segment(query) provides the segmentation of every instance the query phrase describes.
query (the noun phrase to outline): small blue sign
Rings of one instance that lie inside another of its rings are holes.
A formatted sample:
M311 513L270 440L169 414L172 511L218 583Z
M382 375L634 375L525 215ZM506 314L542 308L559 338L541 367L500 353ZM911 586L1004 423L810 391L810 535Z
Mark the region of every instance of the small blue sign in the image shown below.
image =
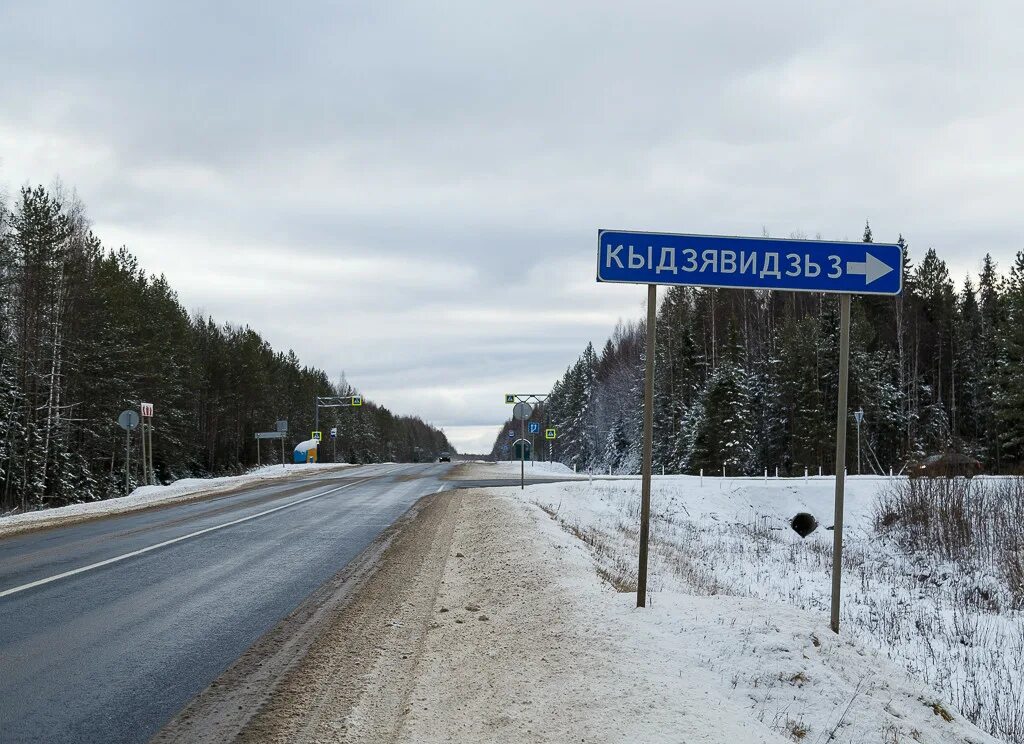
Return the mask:
M604 282L704 286L709 287L890 295L898 295L902 291L903 256L901 246L894 244L774 239L599 230L597 281Z
M515 434L514 430L510 430L512 429L508 430L507 436L510 438L515 438Z
M534 434L539 433L541 428L539 422L528 422L528 429L529 433Z

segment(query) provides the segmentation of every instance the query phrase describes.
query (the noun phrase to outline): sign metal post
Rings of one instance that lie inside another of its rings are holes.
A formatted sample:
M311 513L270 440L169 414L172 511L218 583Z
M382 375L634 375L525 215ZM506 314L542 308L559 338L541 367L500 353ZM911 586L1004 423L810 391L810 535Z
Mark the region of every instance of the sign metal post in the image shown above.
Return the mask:
M513 409L513 416L519 419L521 431L520 438L516 443L519 444L521 465L521 490L525 488L525 449L527 441L526 436L526 432L527 420L532 413L533 409L529 402L521 401L516 403ZM532 457L532 447L531 449L531 459Z
M286 466L285 451L285 440L288 430L288 420L278 420L276 423L276 431L281 434L280 440L281 448L281 462L283 470Z
M646 606L649 532L652 467L653 411L653 396L655 361L656 301L657 284L649 284L647 298L646 350L643 425L641 504L641 523L639 541L639 561L637 595L637 608Z
M899 295L903 288L903 249L897 244L794 240L599 230L597 281L648 285L647 310L646 366L645 370L640 542L637 607L646 605L652 454L654 360L656 315L656 290L657 284L729 288L838 293L840 306L840 346L836 450L835 506L831 627L838 634L841 588L843 510L844 504L850 320L851 295L856 294ZM859 415L858 420L858 464L859 460Z
M146 485L155 485L155 477L153 465L152 440L154 408L153 403L143 402L140 405L141 420L143 480Z
M515 404L513 408L513 418L518 418L521 423L520 443L521 475L521 489L525 489L525 446L528 441L531 447L531 463L533 459L533 445L532 440L526 440L526 432L527 420L533 412L533 404L543 405L547 398L548 394L540 394L506 393L504 397L506 404ZM530 432L539 431L539 424L530 422ZM513 445L510 455L510 462L513 462L516 441ZM515 438L515 432L509 428L508 433L509 438Z
M849 351L850 315L851 295L844 294L839 297L840 307L840 348L837 417L836 440L836 461L834 523L834 541L832 575L832 590L830 624L834 633L839 634L841 591L841 578L846 462L847 400Z
M131 431L139 425L140 417L138 413L133 410L124 410L119 416L117 420L118 425L126 431L126 460L125 471L126 497L130 492L130 455Z
M276 439L280 440L282 449L282 466L284 466L284 454L285 438L287 434L286 427L285 430L278 430L270 432L258 432L253 435L257 442L258 466L260 463L260 440L267 439Z

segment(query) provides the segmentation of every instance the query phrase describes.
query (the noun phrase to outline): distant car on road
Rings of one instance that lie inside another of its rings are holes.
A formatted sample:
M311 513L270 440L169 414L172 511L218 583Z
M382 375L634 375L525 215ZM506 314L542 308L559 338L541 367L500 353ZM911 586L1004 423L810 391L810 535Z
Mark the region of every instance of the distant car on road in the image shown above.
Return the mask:
M438 462L451 462L451 457L449 452L441 452L438 458Z
M909 463L907 473L910 478L937 478L941 477L950 478L961 476L970 478L981 473L983 469L982 464L977 460L969 456L951 450L941 455L934 455L926 458L919 462Z

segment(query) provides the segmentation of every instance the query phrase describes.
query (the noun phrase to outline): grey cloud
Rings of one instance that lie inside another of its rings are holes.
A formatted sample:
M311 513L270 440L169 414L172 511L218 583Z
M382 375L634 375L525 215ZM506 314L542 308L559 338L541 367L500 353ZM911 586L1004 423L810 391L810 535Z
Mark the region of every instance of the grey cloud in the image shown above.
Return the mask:
M1024 14L1018 4L775 3L479 3L448 3L138 3L6 2L0 9L0 97L0 179L7 188L60 175L82 195L102 239L127 243L150 271L165 271L188 305L265 331L274 344L391 398L439 423L473 425L501 419L500 391L518 381L551 382L589 340L601 340L618 316L640 316L640 292L593 285L592 255L598 226L743 234L803 232L856 240L867 217L880 241L904 232L916 257L934 245L961 276L988 250L1005 266L1019 245L1024 96L1018 91L1024 60L1016 35ZM309 331L297 320L312 312L325 321ZM547 319L517 313L544 306ZM442 395L446 385L467 393L459 398Z

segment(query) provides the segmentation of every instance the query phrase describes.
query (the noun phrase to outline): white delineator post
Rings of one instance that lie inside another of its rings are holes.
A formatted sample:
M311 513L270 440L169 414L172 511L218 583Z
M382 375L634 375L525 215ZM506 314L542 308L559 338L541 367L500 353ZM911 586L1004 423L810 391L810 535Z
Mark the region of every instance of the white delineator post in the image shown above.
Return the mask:
M840 347L837 414L834 532L831 609L831 629L838 635L840 620L843 515L844 510L845 472L847 413L847 389L849 358L850 314L851 294L841 294L839 298L840 306Z

